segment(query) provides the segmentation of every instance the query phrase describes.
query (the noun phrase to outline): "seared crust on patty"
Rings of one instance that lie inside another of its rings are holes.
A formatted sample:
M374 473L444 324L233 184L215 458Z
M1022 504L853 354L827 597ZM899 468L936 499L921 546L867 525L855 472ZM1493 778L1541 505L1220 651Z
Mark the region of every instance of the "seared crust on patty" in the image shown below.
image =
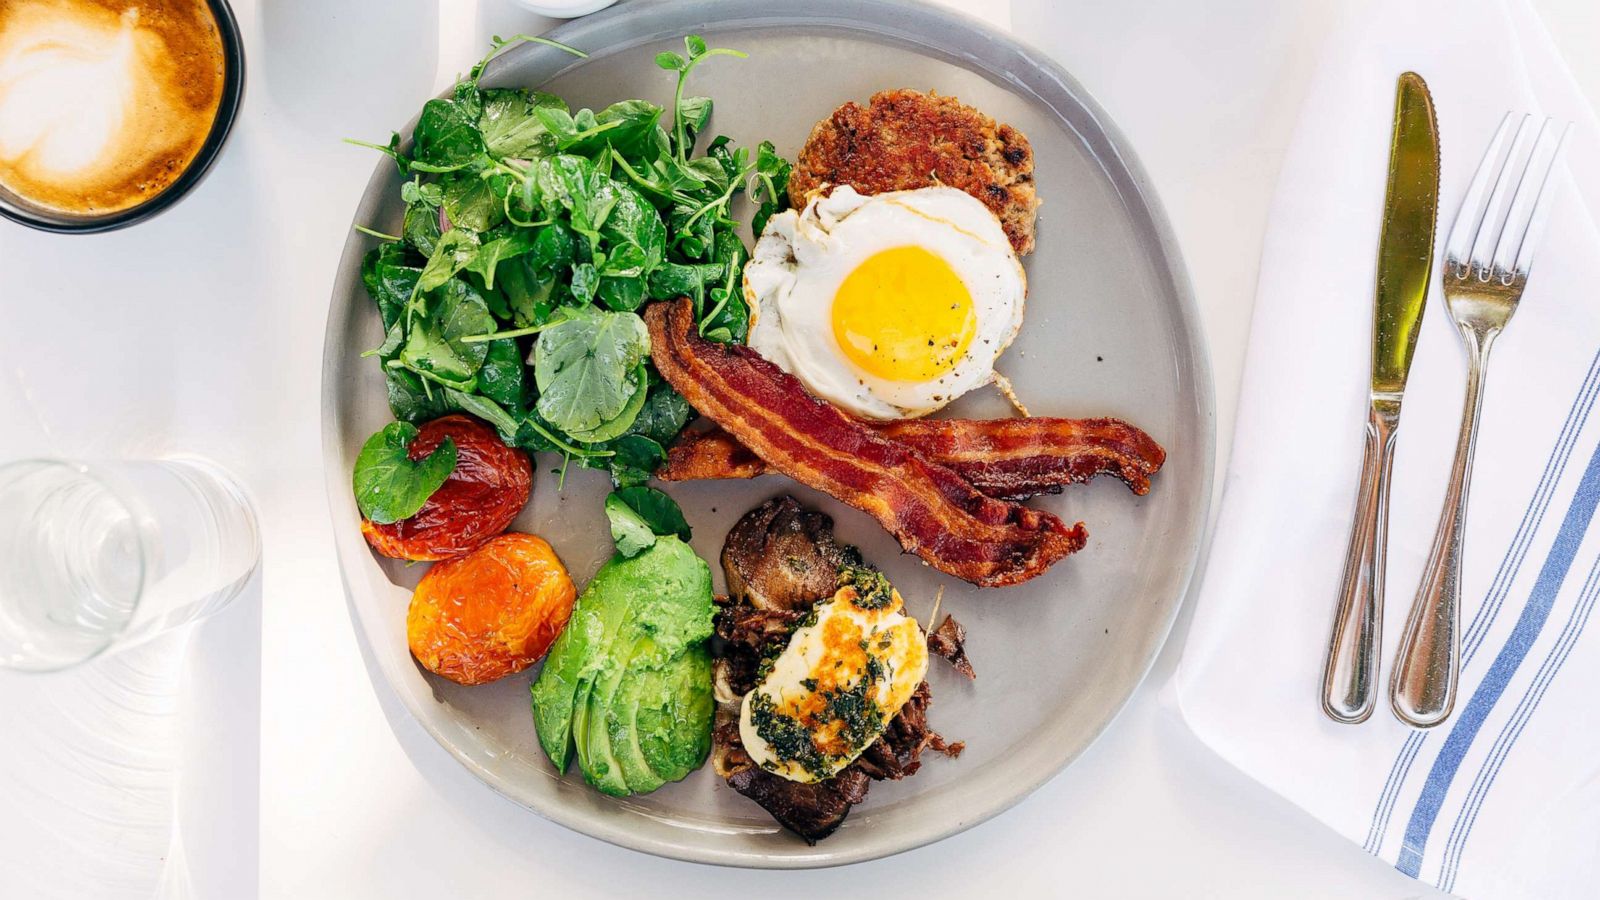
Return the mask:
M1035 217L1039 202L1033 181L1034 156L1027 138L1020 132L953 98L896 88L875 94L865 108L852 101L843 104L828 118L817 123L801 151L787 187L792 207L803 208L809 193L827 185L848 184L865 195L939 185L961 189L983 202L999 219L1014 249L1021 255L1033 250Z

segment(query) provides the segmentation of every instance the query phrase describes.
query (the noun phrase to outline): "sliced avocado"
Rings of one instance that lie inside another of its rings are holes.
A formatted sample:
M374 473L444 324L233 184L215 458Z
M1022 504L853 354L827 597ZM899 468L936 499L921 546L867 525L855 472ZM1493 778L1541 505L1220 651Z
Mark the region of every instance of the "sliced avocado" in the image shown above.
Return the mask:
M541 746L559 770L564 770L574 748L586 780L608 795L653 790L666 780L679 780L703 762L709 750L712 697L709 654L705 645L713 630L710 567L677 537L663 536L652 547L630 559L617 556L602 566L577 600L571 622L556 642L540 676L532 686L532 708Z
M710 750L713 707L711 661L708 649L702 644L689 648L660 670L659 678L651 680L641 687L642 694L636 725L640 749L651 769L665 781L679 781L703 764Z
M646 636L638 641L624 677L620 679L615 693L605 707L604 729L611 754L618 767L618 773L630 793L646 793L659 787L662 781L648 766L638 745L633 713L636 707L633 697L638 685L646 681L652 668L659 665L659 651L653 640Z
M602 792L616 796L624 796L631 792L625 774L625 764L618 759L613 744L610 720L614 704L623 684L634 676L633 668L636 658L653 651L653 643L648 636L639 636L633 640L628 649L614 652L612 658L614 665L603 678L597 679L588 699L582 738L578 746L580 763L586 780Z
M571 732L574 699L579 686L579 674L585 660L586 648L585 633L586 611L580 608L574 610L568 626L557 638L538 677L531 686L532 711L541 747L558 771L565 771L572 745Z
M609 659L606 650L628 616L627 592L619 593L612 585L618 579L611 563L600 569L577 600L568 625L557 638L541 672L531 687L532 710L541 746L558 771L565 771L575 739L581 744L583 735L574 733L579 715L585 707L589 689L600 670Z
M629 573L635 576L633 589L637 595L633 602L636 623L652 633L658 645L666 656L675 655L681 648L707 640L712 634L712 620L715 610L712 600L710 569L706 562L698 557L688 545L674 536L661 536L651 548L628 562L636 564Z

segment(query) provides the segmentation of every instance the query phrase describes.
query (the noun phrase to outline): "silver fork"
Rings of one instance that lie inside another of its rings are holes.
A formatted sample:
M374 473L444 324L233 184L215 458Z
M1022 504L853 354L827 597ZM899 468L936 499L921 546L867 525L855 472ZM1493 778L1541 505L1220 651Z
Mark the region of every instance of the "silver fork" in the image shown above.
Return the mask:
M1459 671L1460 578L1468 491L1490 349L1516 310L1528 277L1533 255L1548 212L1556 160L1571 125L1559 127L1548 117L1536 125L1532 116L1523 116L1508 149L1502 154L1515 117L1505 115L1472 180L1446 242L1443 284L1447 305L1469 357L1469 372L1462 423L1443 507L1424 574L1405 626L1391 688L1392 706L1397 717L1417 727L1431 727L1448 719L1455 701Z

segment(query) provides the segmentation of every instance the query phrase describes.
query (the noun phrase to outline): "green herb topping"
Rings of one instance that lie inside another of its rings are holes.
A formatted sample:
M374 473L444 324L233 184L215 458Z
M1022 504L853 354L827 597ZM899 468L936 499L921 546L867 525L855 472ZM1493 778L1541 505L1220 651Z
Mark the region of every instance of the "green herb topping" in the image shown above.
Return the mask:
M893 588L885 575L872 567L861 565L847 567L841 570L839 579L840 585L852 585L857 593L853 604L863 610L878 610L887 608L893 601Z
M767 742L776 761L797 765L818 779L832 776L838 761L874 740L885 728L884 714L876 699L886 673L881 660L868 656L862 677L849 687L829 689L823 693L823 712L813 721L804 721L781 710L772 698L758 691L751 696L751 721L758 735ZM817 745L813 734L833 721L839 723L837 742L850 750L845 754L834 753ZM813 691L817 683L809 679L802 685Z

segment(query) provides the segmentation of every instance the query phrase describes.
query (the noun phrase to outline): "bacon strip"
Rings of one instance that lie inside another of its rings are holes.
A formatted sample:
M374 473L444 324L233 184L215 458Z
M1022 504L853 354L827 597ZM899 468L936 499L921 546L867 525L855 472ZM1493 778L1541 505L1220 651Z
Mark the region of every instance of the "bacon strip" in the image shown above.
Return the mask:
M980 586L1006 586L1026 581L1083 546L1088 536L1082 522L1070 527L1053 514L985 496L948 467L938 465L806 393L798 380L745 347L711 343L699 337L691 300L682 298L650 305L644 314L651 336L653 360L659 372L700 413L722 427L775 471L826 493L876 518L908 550L942 571Z
M1099 474L1112 474L1139 496L1150 492L1150 477L1164 464L1165 452L1149 435L1131 424L1112 418L1073 419L1033 417L989 420L928 419L866 424L887 438L903 443L933 462L951 468L984 494L999 499L1018 500L1045 493L1059 493L1065 485L1082 483ZM722 429L683 433L668 450L667 462L655 474L664 481L680 481L754 477L767 471L764 462Z

